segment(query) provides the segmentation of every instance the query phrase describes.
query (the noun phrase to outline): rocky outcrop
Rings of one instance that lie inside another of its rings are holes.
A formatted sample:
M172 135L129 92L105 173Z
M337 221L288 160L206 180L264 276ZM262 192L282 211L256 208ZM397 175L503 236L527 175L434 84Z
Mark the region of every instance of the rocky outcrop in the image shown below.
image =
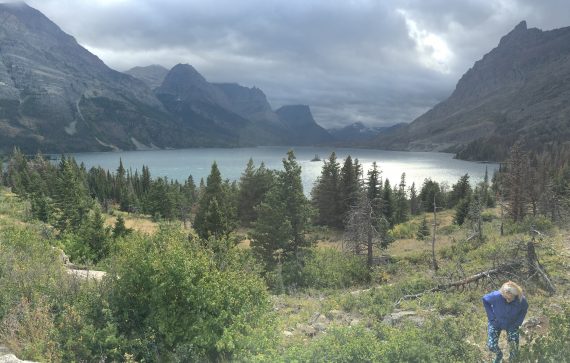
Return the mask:
M52 152L69 151L123 149L135 149L129 138L134 137L144 143L162 146L183 146L189 144L191 130L187 130L173 122L151 90L141 81L130 76L110 69L101 60L79 45L73 37L63 32L59 27L38 11L22 3L0 4L0 98L0 144L3 150L9 150L16 144L26 151L33 152L39 149Z
M333 141L332 136L323 128L316 123L308 105L287 105L276 110L277 115L286 129L292 144L295 145L300 145L323 144Z
M570 130L567 117L570 112L570 105L567 101L570 94L570 27L546 31L527 27L526 22L521 22L508 34L501 39L497 47L487 54L462 76L451 96L404 128L390 133L383 133L374 141L374 146L390 149L427 150L446 150L459 152L459 156L469 159L501 159L515 139L522 139L528 148L535 149L556 143L570 142Z
M159 87L168 73L168 69L160 65L149 65L151 66L139 67L134 67L124 72L125 73L144 82L149 88L154 89Z

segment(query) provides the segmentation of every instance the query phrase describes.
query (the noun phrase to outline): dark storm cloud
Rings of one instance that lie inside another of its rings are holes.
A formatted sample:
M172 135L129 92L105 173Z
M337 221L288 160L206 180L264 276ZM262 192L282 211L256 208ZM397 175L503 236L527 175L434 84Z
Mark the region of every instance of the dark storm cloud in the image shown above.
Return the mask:
M327 127L338 126L360 121L373 125L385 125L410 121L449 95L458 79L473 63L498 44L500 38L525 18L529 26L549 29L570 25L570 7L565 0L542 1L522 0L407 0L393 1L353 0L347 1L309 0L271 1L265 0L30 0L29 4L39 9L113 68L124 70L137 65L160 64L170 67L177 63L191 63L210 81L231 81L262 88L275 108L284 104L299 103L310 104L318 122Z

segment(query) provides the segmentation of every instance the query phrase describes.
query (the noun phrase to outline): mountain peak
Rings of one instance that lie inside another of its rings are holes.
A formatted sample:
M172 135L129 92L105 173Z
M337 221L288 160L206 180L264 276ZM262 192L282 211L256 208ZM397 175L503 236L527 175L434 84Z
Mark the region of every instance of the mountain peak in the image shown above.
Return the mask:
M499 45L503 45L509 42L515 41L524 38L528 32L527 24L525 20L523 20L512 29L509 33L502 37L499 43Z

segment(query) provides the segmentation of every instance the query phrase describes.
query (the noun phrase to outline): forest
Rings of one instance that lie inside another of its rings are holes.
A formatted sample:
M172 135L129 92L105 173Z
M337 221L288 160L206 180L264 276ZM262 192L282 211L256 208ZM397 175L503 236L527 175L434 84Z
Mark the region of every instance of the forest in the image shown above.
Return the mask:
M400 361L477 362L491 357L485 349L485 320L480 298L509 278L524 285L531 307L518 361L561 362L570 358L570 305L565 301L570 291L568 266L570 233L566 228L570 210L570 148L558 148L528 155L516 143L498 171L474 184L467 173L451 186L427 178L422 185L407 184L405 172L396 183L382 177L381 163L365 172L357 159L338 160L334 152L323 163L321 174L307 198L301 183L301 168L292 150L284 156L282 170L272 170L249 160L239 181L224 180L215 162L206 180L194 181L191 175L183 182L153 176L147 166L133 171L120 164L112 171L78 165L73 158L62 156L56 163L39 154L31 158L16 149L4 161L0 210L0 341L22 359L61 362L203 362L245 361L262 362L393 362ZM104 278L79 278L69 270L104 271ZM147 220L153 231L140 230L131 222L137 218Z

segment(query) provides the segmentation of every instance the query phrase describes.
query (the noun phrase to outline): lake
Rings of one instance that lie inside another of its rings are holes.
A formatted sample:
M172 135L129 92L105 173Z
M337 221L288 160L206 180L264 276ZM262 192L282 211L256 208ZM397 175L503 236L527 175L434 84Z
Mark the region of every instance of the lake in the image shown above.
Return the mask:
M209 174L212 162L216 161L224 179L238 180L251 157L257 166L263 161L267 167L282 170L282 161L290 147L281 147L223 148L206 148L167 150L81 153L71 154L79 162L83 162L87 167L98 166L111 170L116 170L121 158L126 169L141 170L143 165L148 166L153 177L163 176L183 182L191 174L197 184ZM363 167L364 176L375 160L382 172L383 179L388 178L392 185L399 183L401 175L405 171L408 188L414 181L418 190L426 177L439 182L447 182L450 186L466 173L470 174L472 183L483 180L486 166L488 167L490 179L498 164L484 164L453 159L453 154L429 152L407 152L364 149L321 147L292 147L299 163L302 167L302 178L305 194L309 194L314 182L320 174L323 163L334 150L341 165L344 158L349 155L353 158L358 158ZM311 161L317 153L323 161L319 162Z

